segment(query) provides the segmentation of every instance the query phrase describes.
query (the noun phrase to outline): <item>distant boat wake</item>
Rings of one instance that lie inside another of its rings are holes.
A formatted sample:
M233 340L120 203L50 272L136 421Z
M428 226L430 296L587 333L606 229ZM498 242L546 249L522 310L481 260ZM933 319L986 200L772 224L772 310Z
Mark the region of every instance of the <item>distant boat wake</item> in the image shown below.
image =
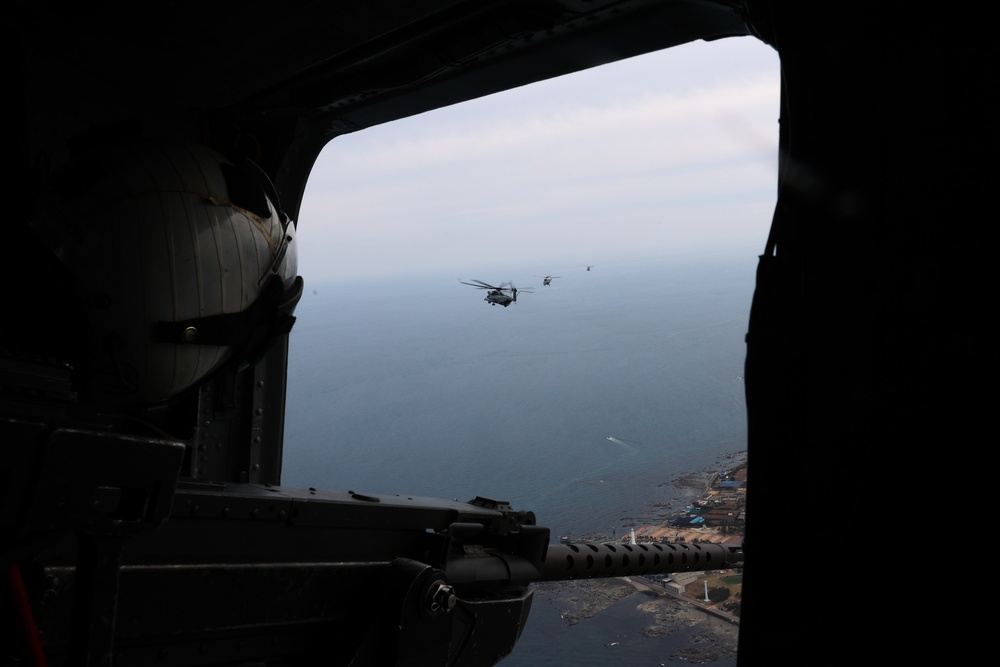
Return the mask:
M624 448L631 452L637 452L636 448L621 440L609 434L606 439L610 441L620 445Z

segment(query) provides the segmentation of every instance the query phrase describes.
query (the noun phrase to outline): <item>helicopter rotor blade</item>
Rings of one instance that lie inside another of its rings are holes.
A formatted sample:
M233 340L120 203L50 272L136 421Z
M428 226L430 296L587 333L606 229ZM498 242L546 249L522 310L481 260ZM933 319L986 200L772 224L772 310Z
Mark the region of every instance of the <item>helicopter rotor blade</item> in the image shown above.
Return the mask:
M501 289L478 280L472 279L472 282L467 282L459 280L460 283L471 286L481 289Z

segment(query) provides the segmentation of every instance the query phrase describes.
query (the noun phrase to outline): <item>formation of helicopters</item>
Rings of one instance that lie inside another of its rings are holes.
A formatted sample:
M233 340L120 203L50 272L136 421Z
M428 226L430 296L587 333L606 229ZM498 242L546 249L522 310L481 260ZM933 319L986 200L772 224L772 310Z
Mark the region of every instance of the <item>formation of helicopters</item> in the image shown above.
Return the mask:
M510 281L503 282L498 285L493 285L473 278L471 282L461 281L458 282L479 289L488 290L484 300L493 306L498 305L507 307L513 303L516 303L518 295L524 293L533 293L530 288L526 289L518 288ZM543 278L543 286L547 286L551 285L552 280L562 276L545 275L547 276L535 276ZM587 266L585 270L590 271L591 266Z

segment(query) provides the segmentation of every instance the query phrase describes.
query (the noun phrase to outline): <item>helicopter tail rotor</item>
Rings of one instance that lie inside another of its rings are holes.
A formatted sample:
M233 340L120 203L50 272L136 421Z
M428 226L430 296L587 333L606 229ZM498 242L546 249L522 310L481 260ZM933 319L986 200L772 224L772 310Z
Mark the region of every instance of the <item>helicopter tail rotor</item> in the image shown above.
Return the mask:
M518 294L521 293L530 293L533 291L530 289L519 289L511 282L506 283L511 291L512 301L516 303Z

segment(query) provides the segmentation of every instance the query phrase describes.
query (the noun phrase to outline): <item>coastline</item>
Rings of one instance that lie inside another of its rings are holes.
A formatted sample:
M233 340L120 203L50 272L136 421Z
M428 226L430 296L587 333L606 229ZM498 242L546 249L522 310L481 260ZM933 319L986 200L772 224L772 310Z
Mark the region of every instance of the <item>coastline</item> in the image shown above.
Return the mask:
M635 596L636 609L649 616L641 630L642 636L654 638L697 627L690 645L671 657L689 662L700 663L714 662L724 656L735 656L738 640L739 583L728 604L730 611L705 602L693 588L713 588L739 576L720 572L714 577L695 576L681 593L671 592L655 580L642 577L623 577L536 583L532 585L537 597L555 606L568 625L586 623L620 601ZM669 502L659 504L643 515L632 518L635 542L683 542L742 543L742 530L736 530L731 525L723 529L706 520L698 522L698 527L684 527L684 519L697 514L696 519L711 515L711 510L723 504L737 511L741 522L746 482L746 451L726 455L724 465L681 476L667 483L678 492ZM609 543L629 543L633 534L611 538L598 534L583 541ZM733 471L740 471L741 484L720 484L734 479ZM700 513L692 511L698 504L704 509ZM736 489L732 494L728 493L729 487Z

